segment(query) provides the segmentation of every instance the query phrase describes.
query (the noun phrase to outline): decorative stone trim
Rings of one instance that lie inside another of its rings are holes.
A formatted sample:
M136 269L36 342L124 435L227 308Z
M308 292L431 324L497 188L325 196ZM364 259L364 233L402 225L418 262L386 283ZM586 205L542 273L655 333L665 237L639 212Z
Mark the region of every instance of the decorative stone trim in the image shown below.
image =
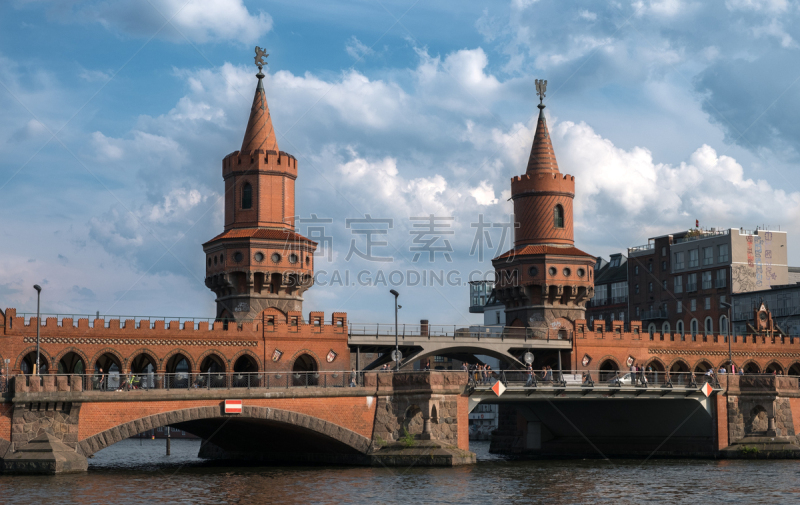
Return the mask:
M687 355L710 356L728 356L728 350L697 350L675 349L648 349L649 354L670 354ZM763 357L788 358L800 358L800 353L789 353L754 351L732 351L732 356Z

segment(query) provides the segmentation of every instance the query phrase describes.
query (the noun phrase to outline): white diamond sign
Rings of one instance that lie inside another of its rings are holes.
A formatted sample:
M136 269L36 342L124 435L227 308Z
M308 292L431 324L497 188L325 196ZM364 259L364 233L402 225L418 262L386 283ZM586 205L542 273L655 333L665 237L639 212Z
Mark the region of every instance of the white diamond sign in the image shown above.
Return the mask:
M502 382L501 381L497 381L491 388L493 392L495 392L496 396L500 396L505 392L506 388Z
M701 390L705 395L707 397L711 394L713 390L712 386L708 383L705 383L701 388Z

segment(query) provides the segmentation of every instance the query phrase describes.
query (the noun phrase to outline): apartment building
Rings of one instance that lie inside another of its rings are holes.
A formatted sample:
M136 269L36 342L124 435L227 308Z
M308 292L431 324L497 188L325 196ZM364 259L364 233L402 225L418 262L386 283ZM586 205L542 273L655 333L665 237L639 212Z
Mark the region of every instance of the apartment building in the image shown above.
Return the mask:
M586 319L593 329L595 320L604 320L609 329L613 321L629 321L628 304L629 291L628 284L628 271L627 258L622 254L611 254L608 261L599 257L594 268L595 289L594 296L587 304Z
M657 332L687 334L727 332L728 320L727 310L721 306L721 302L731 302L731 294L767 289L773 286L788 284L789 272L787 261L787 233L782 231L731 229L720 230L713 228L709 230L694 229L649 239L648 244L628 249L628 276L631 319L643 321L643 330L653 333Z

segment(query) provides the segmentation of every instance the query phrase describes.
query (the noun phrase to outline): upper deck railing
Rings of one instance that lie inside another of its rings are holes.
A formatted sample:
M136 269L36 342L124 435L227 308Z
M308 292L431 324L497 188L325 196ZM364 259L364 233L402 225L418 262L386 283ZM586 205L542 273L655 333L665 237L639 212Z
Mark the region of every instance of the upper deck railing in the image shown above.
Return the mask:
M489 326L475 325L466 327L455 325L429 325L397 324L397 334L399 339L422 338L485 339L551 340L571 340L573 335L571 330L555 328L525 328L495 325ZM368 336L377 338L388 337L394 338L396 326L392 323L350 323L348 328L350 337Z

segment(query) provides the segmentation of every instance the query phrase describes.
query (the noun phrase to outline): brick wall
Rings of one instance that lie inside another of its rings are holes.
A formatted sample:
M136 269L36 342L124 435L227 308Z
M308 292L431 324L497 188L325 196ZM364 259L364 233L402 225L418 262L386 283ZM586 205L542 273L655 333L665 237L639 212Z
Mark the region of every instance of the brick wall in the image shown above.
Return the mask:
M210 354L216 355L225 366L226 371L231 371L237 359L245 353L257 363L259 371L291 370L294 360L302 354L309 354L316 362L319 370L343 370L349 368L350 358L347 343L347 318L345 313L334 313L330 324L313 324L314 319L325 318L321 312L314 312L309 324L292 325L279 319L268 325L264 319L239 326L231 322L225 330L222 322L200 322L196 330L194 323L157 320L152 323L145 321L95 319L91 328L87 317L80 320L48 318L41 330L41 356L47 361L49 372L55 373L60 359L69 352L76 352L84 362L86 369L92 371L98 358L107 352L127 373L134 358L144 353L154 359L158 372L164 372L169 358L179 352L187 358L193 372L198 371L204 358ZM36 330L36 318L16 317L16 309L7 309L8 322L0 336L0 345L4 355L12 360L11 371L18 374L23 356L35 350ZM277 363L271 359L276 348L283 353ZM332 349L336 354L335 360L329 364L326 357Z

